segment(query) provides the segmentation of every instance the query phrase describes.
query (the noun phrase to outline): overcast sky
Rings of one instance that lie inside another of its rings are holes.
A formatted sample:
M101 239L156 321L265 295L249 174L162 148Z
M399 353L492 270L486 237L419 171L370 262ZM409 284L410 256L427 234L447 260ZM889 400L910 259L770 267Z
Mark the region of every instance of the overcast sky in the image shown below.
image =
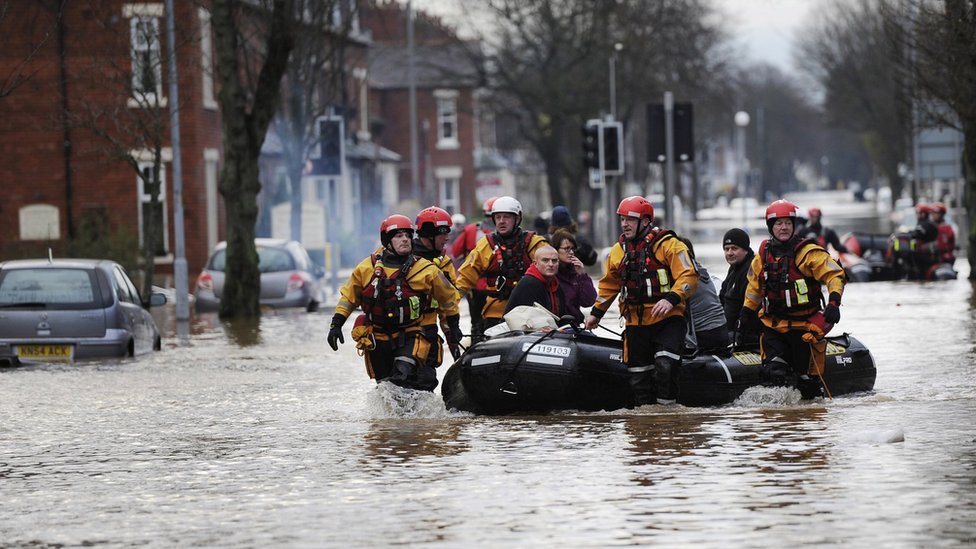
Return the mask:
M726 15L723 21L735 43L741 47L749 57L756 61L768 62L788 72L794 72L791 49L794 32L803 25L818 3L816 0L712 0L713 4ZM450 21L459 15L462 3L457 0L412 0L415 8L440 15Z

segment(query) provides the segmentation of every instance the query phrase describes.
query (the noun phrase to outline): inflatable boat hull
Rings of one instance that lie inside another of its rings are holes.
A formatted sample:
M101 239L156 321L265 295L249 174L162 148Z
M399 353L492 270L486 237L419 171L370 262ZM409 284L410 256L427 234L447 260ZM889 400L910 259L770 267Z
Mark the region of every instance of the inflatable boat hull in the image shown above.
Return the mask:
M599 411L634 407L627 369L622 363L622 342L584 334L512 332L477 344L449 368L443 379L442 394L447 407L479 414L507 414L519 412L547 412L557 410ZM727 356L701 355L684 359L679 374L679 403L688 406L711 406L731 403L748 388L761 384L759 368L761 362L758 352L744 351ZM869 351L855 338L845 335L829 338L824 380L833 396L872 390L876 377L876 368Z

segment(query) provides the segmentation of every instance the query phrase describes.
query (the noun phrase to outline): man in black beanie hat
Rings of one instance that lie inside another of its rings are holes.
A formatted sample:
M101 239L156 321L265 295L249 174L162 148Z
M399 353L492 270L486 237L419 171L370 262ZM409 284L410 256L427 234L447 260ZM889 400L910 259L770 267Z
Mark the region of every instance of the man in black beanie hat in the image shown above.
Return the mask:
M755 253L750 246L750 239L747 233L739 228L733 228L726 232L722 241L725 259L730 266L721 287L719 294L725 314L727 325L730 330L730 338L735 336L731 332L735 329L744 302L748 272ZM740 334L741 343L756 343L758 339L758 333Z

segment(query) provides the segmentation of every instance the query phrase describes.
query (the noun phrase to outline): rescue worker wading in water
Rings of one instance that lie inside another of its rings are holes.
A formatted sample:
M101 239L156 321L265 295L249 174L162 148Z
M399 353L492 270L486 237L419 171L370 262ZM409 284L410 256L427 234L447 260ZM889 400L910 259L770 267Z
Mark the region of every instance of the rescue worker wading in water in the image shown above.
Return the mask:
M501 196L492 205L492 216L495 226L494 232L478 242L458 271L457 287L462 296L477 286L479 279L485 279L487 300L482 311L485 330L501 323L508 299L517 282L524 276L526 270L533 261L536 250L547 243L545 239L531 231L523 231L519 226L522 220L522 206L516 199L508 196Z
M435 367L441 362L441 348L437 333L436 314L426 314L434 298L437 302L436 310L450 317L459 315L457 293L442 271L429 261L411 254L414 226L405 215L392 215L382 222L380 229L382 252L366 258L354 270L341 290L341 297L330 327L328 343L334 350L338 350L338 343L344 343L341 327L352 312L360 305L365 313L357 319L352 335L365 359L367 371L377 382L386 380L403 387L431 391L437 386Z
M450 257L444 249L452 229L453 223L451 215L444 209L434 206L423 209L419 212L416 219L416 237L413 242L413 251L414 255L428 260L441 270L453 288L456 278L456 271ZM451 354L456 361L461 355L458 343L460 338L459 314L449 316L443 311L437 311L438 302L432 298L429 310L425 313L439 318L441 327L446 337ZM432 321L426 318L423 325L429 325Z
M761 371L766 384L797 387L805 400L822 395L822 378L826 347L825 335L840 318L839 309L846 279L843 268L814 240L806 240L795 234L796 205L786 200L776 200L766 208L766 222L772 238L762 242L751 264L744 304L738 324L740 330L761 325L760 345L762 358ZM823 287L830 293L824 308Z
M622 233L618 242L611 248L604 275L598 283L598 297L585 324L586 329L595 329L615 298L620 293L619 306L621 315L625 320L623 362L627 365L636 405L674 403L677 399L677 376L687 330L685 315L688 300L695 291L699 278L687 248L672 232L653 226L654 208L650 202L639 196L631 196L621 201L617 209Z

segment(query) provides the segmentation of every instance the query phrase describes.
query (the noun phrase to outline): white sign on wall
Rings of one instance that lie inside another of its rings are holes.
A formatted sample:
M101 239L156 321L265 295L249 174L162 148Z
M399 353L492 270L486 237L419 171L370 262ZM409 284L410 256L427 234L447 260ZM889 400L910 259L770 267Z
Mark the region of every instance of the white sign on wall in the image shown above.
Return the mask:
M60 239L60 219L58 207L45 204L35 204L23 207L19 211L20 240L55 240Z

